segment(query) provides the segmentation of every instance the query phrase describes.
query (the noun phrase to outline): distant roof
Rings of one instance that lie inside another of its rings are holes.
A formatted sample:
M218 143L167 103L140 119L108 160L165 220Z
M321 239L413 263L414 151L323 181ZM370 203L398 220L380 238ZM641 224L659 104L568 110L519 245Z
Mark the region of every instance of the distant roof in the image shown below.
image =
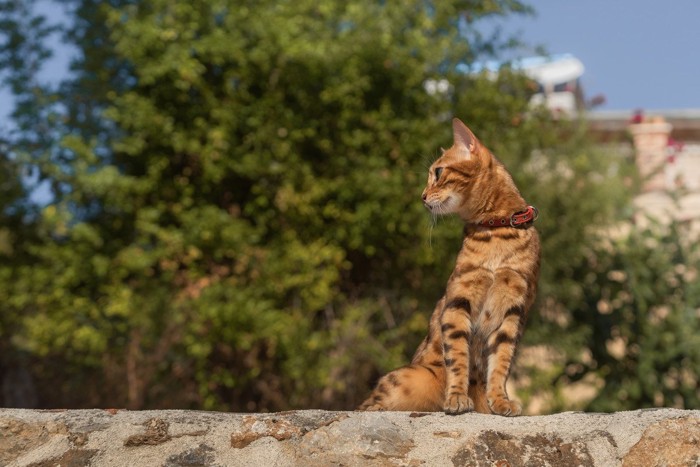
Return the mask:
M626 134L628 128L634 115L639 114L649 117L661 117L673 127L671 135L674 139L681 141L700 141L700 109L688 108L682 109L636 110L595 110L587 113L586 117L589 122L591 131L603 140L611 139Z
M587 116L591 120L596 120L600 121L609 120L619 120L626 121L630 119L635 112L641 112L653 116L658 116L663 117L667 120L693 120L700 121L700 109L689 108L685 109L670 109L648 110L597 110L589 112Z
M478 73L484 71L492 73L497 73L501 67L508 63L514 70L521 70L527 75L542 85L553 85L570 81L577 79L582 75L585 69L582 62L570 53L545 56L535 56L522 58L507 62L493 60L482 62L476 62L469 66L462 67L463 71L470 73Z

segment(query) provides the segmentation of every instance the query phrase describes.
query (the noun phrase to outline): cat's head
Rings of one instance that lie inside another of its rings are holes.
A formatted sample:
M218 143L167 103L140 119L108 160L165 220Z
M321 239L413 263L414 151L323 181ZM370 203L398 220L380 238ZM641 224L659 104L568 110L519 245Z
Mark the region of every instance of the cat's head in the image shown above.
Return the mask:
M430 167L428 174L428 183L423 191L423 203L432 214L457 214L464 219L472 221L485 214L485 206L496 191L503 190L518 192L512 180L503 166L477 138L461 120L454 118L452 124L454 142Z

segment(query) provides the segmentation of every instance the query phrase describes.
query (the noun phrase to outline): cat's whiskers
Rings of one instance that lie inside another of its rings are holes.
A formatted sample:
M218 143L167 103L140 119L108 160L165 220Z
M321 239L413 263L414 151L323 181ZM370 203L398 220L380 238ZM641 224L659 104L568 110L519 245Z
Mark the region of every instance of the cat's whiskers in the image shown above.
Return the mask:
M431 217L431 221L429 231L429 246L432 250L432 236L433 230L437 223L438 215L434 212L432 210L430 211Z
M434 226L435 222L434 216L433 216L432 212L429 211L428 230L428 246L432 248L432 230Z

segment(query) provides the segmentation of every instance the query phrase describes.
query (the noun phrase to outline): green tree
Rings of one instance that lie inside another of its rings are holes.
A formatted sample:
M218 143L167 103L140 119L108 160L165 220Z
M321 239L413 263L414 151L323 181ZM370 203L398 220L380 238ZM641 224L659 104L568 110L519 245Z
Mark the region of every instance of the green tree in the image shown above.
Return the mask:
M585 280L586 296L573 311L577 320L589 320L590 359L569 361L566 373L559 379L574 381L590 373L599 375L606 383L589 407L594 410L610 411L659 406L671 406L681 408L696 408L700 406L700 392L698 388L700 361L700 328L698 317L700 294L697 278L700 260L695 234L682 222L660 223L647 219L642 225L634 226L629 233L600 245L599 254L588 261L590 271Z
M10 297L13 291L11 285L14 281L16 268L26 256L23 239L31 236L31 228L23 219L27 212L25 204L26 194L20 181L20 170L7 153L8 149L4 141L0 140L0 297ZM30 376L27 371L22 371L20 363L25 357L12 346L11 339L19 329L20 317L12 313L0 312L0 374L4 375L0 382L0 404L8 406L30 406L36 403ZM13 387L19 389L14 392ZM4 311L1 305L0 310Z
M133 407L185 405L210 408L251 409L317 405L332 407L351 406L363 395L377 361L384 367L398 363L419 328L425 323L425 316L405 321L436 298L434 265L452 254L414 253L415 246L427 243L422 210L415 202L421 187L416 168L449 134L440 118L454 106L449 96L427 94L423 86L427 79L465 79L454 71L457 64L499 47L495 40L483 45L459 36L459 11L469 9L471 23L485 16L526 10L518 1L391 4L360 2L115 2L75 1L73 31L67 35L79 49L72 79L51 94L65 106L52 142L27 153L17 139L14 150L53 184L53 201L41 212L33 256L12 285L17 298L8 312L23 319L18 345L36 356L36 374L62 381L63 404L94 404L104 400ZM109 381L86 394L84 402L64 399L74 386L99 378ZM45 113L20 112L18 116L46 124L48 104L34 101ZM27 125L21 138L34 135Z

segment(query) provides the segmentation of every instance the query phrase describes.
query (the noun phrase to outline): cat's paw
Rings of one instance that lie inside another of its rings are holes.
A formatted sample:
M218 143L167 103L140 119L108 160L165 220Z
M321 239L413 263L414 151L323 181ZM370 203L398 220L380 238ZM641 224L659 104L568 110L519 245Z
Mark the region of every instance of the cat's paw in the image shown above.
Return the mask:
M500 398L488 399L488 403L489 407L494 414L505 416L519 416L522 412L522 405L517 401L512 401L506 398L502 397Z
M368 411L383 411L387 410L386 407L381 404L378 403L362 407L357 410Z
M372 398L370 398L361 404L357 409L359 411L384 411L388 409L381 403Z
M455 394L451 395L448 395L446 399L443 407L446 414L453 415L469 412L474 410L474 406L473 402L471 398L464 394Z

